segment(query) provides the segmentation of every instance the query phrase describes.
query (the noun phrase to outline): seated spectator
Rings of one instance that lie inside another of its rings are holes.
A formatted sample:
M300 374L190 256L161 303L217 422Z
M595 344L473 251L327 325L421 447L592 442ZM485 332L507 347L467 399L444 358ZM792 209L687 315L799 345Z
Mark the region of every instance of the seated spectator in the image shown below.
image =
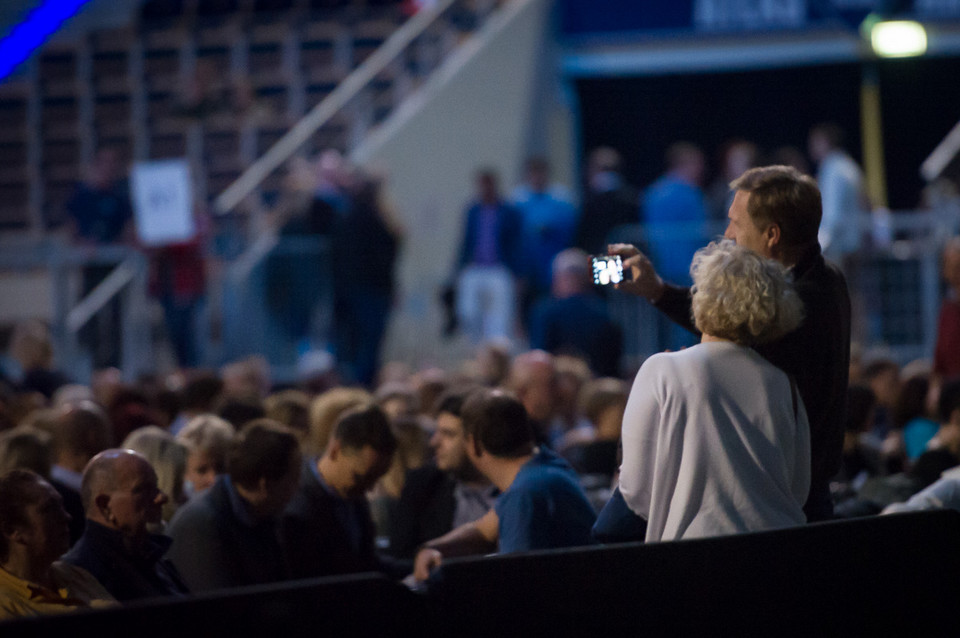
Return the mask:
M415 388L409 382L390 382L379 385L374 394L375 401L391 421L395 421L399 418L416 414L419 408L418 397Z
M150 463L157 475L159 489L168 497L162 508L162 520L170 521L176 511L186 500L183 484L188 454L186 447L166 431L156 426L147 426L133 431L123 442L121 447L140 453Z
M173 541L169 556L192 591L198 592L279 581L289 576L277 535L279 517L297 489L301 458L296 435L287 426L265 419L250 422L237 436L228 455L227 473L219 476L211 488L182 507L169 525L168 532Z
M230 423L214 415L210 414L195 417L177 434L177 440L184 444L188 451L184 479L184 491L188 498L205 491L213 485L217 476L225 472L227 455L236 430Z
M262 399L256 395L248 394L243 396L237 395L222 395L215 407L215 414L230 423L235 429L240 430L247 424L253 421L265 418L266 412Z
M266 418L279 422L292 429L302 442L309 432L309 419L310 395L300 390L288 389L269 395L264 402Z
M391 429L397 441L397 448L389 468L367 495L378 536L385 537L389 534L390 519L395 515L408 471L422 467L426 463L429 452L429 424L427 419L411 415L403 415L390 420Z
M960 471L952 469L944 472L940 479L910 497L907 501L900 503L893 503L887 506L882 510L882 514L939 509L952 509L960 511Z
M139 428L160 423L162 419L156 412L147 395L140 387L122 386L117 388L110 403L106 404L109 418L113 432L113 444L124 440L130 433Z
M559 448L564 456L578 473L585 475L598 475L606 478L608 485L619 467L619 445L623 415L629 392L628 385L623 380L607 377L590 382L584 388L581 394L581 411L593 425L589 435L581 431L571 431L561 442Z
M158 487L156 474L148 461L141 455L131 450L110 449L100 453L91 460L83 473L82 492L87 521L83 535L74 547L63 557L64 561L90 572L117 600L124 601L147 598L185 595L187 590L173 565L163 557L172 543L166 536L150 533L149 527L159 525L162 519L162 507L168 498Z
M532 425L523 405L515 398L499 390L481 389L468 396L462 410L463 425L466 432L466 453L473 465L500 490L501 494L494 507L479 519L456 528L447 534L426 543L415 558L414 578L422 581L447 557L489 552L498 546L501 553L586 545L592 542L590 534L596 515L569 465L546 448L536 448Z
M555 422L559 402L558 377L555 360L551 354L541 350L533 350L516 355L512 362L507 387L517 396L533 426L537 443L552 445L564 434L563 424Z
M417 548L426 541L442 536L452 529L479 519L494 505L497 489L470 463L466 453L466 438L461 417L462 406L468 390L456 389L447 392L438 399L436 410L436 427L430 441L435 457L434 463L407 472L399 502L390 521L390 553L397 558L413 558Z
M323 456L303 461L301 472L301 486L283 514L281 532L283 547L294 576L299 578L371 571L394 572L375 552L375 532L366 493L384 474L390 465L397 443L385 414L379 407L367 406L344 413L337 423Z
M899 392L899 365L892 360L885 357L879 357L867 363L864 367L863 374L864 382L868 384L877 399L875 421L868 430L867 435L873 438L879 447L882 447L892 427L892 411Z
M52 447L50 435L44 431L29 425L23 425L0 433L0 475L17 468L31 470L53 486L61 496L64 508L69 515L70 545L74 543L81 537L84 527L84 510L79 493L59 483L54 484L50 477L52 462Z
M91 401L81 401L65 408L53 425L54 464L51 473L52 479L79 493L81 487L82 473L88 462L97 454L111 445L113 433L106 414L100 406Z
M418 415L431 416L439 398L447 391L451 384L451 378L446 371L437 367L429 367L414 374L411 381L417 396Z
M941 392L938 405L940 425L937 435L931 440L929 447L906 472L868 480L859 491L857 499L837 511L838 515L847 517L877 514L893 503L904 502L912 496L938 480L945 471L960 465L960 378L944 383Z
M723 240L698 251L690 270L694 281L692 305L694 323L703 336L700 344L680 351L655 354L645 361L635 379L624 414L619 491L632 512L647 522L646 541L662 541L782 528L806 523L803 507L810 484L810 434L806 413L793 381L750 347L775 339L796 327L802 319L802 303L787 279L785 267L732 242Z
M583 387L595 378L587 362L583 358L567 355L555 356L556 378L557 407L552 428L555 432L564 432L559 441L555 439L555 443L558 447L566 436L576 436L575 432L593 432L593 426L583 414L579 402Z
M94 607L104 607L115 603L114 599L92 575L82 568L56 561L69 547L68 515L56 490L35 473L28 470L18 469L0 475L0 620L59 613Z
M269 362L262 356L252 356L223 365L221 371L221 378L223 382L222 394L229 397L256 397L262 400L269 392L271 386Z
M559 253L553 261L551 296L538 301L531 311L529 330L531 348L545 350L556 355L569 354L585 358L594 372L602 376L619 376L623 341L621 328L611 320L604 301L592 288L589 254L579 249L568 249Z
M180 394L180 411L169 428L171 434L176 436L186 425L191 419L202 414L209 414L213 412L218 399L223 391L223 382L217 376L206 374L190 379L185 383Z
M842 452L840 473L831 481L831 490L835 503L839 505L844 500L857 492L868 478L881 475L883 471L881 452L875 445L871 445L862 437L874 423L874 413L876 405L876 398L869 386L855 383L847 389L847 403L846 424Z
M930 393L930 380L929 375L920 373L912 376L904 380L893 409L893 424L896 429L902 430L904 452L909 463L915 462L925 450L929 442L936 434L939 426L937 422L928 415L927 406Z
M347 410L367 405L373 401L373 396L365 390L358 388L337 387L331 389L315 398L310 406L310 432L303 445L304 453L309 456L319 457L325 451L335 424L341 415Z

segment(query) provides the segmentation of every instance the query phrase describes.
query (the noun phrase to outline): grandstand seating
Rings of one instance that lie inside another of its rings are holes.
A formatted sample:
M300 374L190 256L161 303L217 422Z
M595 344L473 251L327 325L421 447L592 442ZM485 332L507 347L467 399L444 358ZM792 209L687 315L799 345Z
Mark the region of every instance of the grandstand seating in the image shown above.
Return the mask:
M398 2L330 0L226 0L215 2L188 0L155 0L145 3L137 25L94 31L74 42L47 45L36 57L25 76L0 86L0 229L39 229L60 224L66 199L99 145L115 146L126 160L188 157L198 171L202 197L214 197L299 119L326 96L395 31L405 18ZM446 22L434 26L345 109L318 131L306 152L332 147L344 151L360 141L372 125L382 122L417 82L439 64L462 27ZM199 105L184 97L192 80L200 85ZM262 184L262 191L276 190L280 180L273 178Z

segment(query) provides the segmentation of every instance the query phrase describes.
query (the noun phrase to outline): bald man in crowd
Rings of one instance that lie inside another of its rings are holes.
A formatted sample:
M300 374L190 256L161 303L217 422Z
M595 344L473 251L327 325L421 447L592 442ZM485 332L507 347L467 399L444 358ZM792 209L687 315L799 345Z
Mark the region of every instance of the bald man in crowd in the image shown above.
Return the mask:
M87 570L118 600L125 601L151 597L186 595L187 589L173 565L163 557L172 542L168 537L150 532L150 526L160 524L162 507L168 498L158 487L156 474L150 463L138 453L128 450L108 449L95 456L83 471L81 493L88 520L84 533L73 549L62 560Z
M508 389L513 392L522 404L532 424L537 444L550 445L559 439L564 433L561 427L555 422L556 408L559 403L558 386L558 377L554 357L549 353L542 350L530 350L516 356L512 362L507 384Z

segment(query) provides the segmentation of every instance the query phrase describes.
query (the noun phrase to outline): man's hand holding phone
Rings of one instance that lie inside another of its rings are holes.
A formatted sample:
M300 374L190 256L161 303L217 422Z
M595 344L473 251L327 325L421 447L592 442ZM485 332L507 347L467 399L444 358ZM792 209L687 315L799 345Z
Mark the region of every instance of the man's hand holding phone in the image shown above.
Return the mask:
M662 279L656 272L649 258L633 245L620 243L608 245L608 254L621 257L624 270L630 273L631 277L624 277L622 281L615 284L615 288L625 292L643 297L654 303L660 299L665 289L665 285Z

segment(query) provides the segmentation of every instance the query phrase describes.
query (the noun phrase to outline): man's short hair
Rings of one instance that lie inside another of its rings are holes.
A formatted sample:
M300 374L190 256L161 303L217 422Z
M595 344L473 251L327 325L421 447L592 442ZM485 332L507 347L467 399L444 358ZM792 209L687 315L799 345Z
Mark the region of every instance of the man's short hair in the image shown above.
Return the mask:
M298 450L298 439L292 430L283 424L266 418L250 421L236 436L227 455L227 471L233 482L247 489L254 489L262 477L272 481L280 479L288 474L294 453Z
M436 400L433 411L434 416L438 416L442 413L448 413L460 419L462 415L462 408L466 398L478 388L475 386L453 388L446 391Z
M54 449L58 451L69 451L90 458L111 445L113 435L110 422L105 411L97 404L88 400L83 400L66 408L54 425L53 440Z
M44 477L49 477L52 463L52 452L49 434L37 428L27 425L23 425L0 433L0 474L15 469L28 469Z
M759 229L764 230L774 223L779 227L782 247L786 249L803 248L816 242L822 215L822 205L820 191L815 180L793 167L777 165L752 168L730 183L731 189L750 193L747 209L752 221Z
M501 390L482 388L470 394L462 408L463 427L466 434L474 438L474 446L480 446L493 456L504 458L516 458L532 453L535 441L534 430L526 411L521 402L513 396Z
M397 440L391 429L389 420L381 408L375 405L368 406L348 411L340 417L334 428L333 438L339 441L342 448L357 451L369 446L379 454L389 456L393 454L397 447Z
M181 392L181 407L185 410L199 412L210 412L223 390L224 384L222 380L216 376L207 374L191 379L185 384Z
M954 377L949 380L944 382L941 388L938 406L938 417L941 423L947 423L955 410L960 409L960 377Z

